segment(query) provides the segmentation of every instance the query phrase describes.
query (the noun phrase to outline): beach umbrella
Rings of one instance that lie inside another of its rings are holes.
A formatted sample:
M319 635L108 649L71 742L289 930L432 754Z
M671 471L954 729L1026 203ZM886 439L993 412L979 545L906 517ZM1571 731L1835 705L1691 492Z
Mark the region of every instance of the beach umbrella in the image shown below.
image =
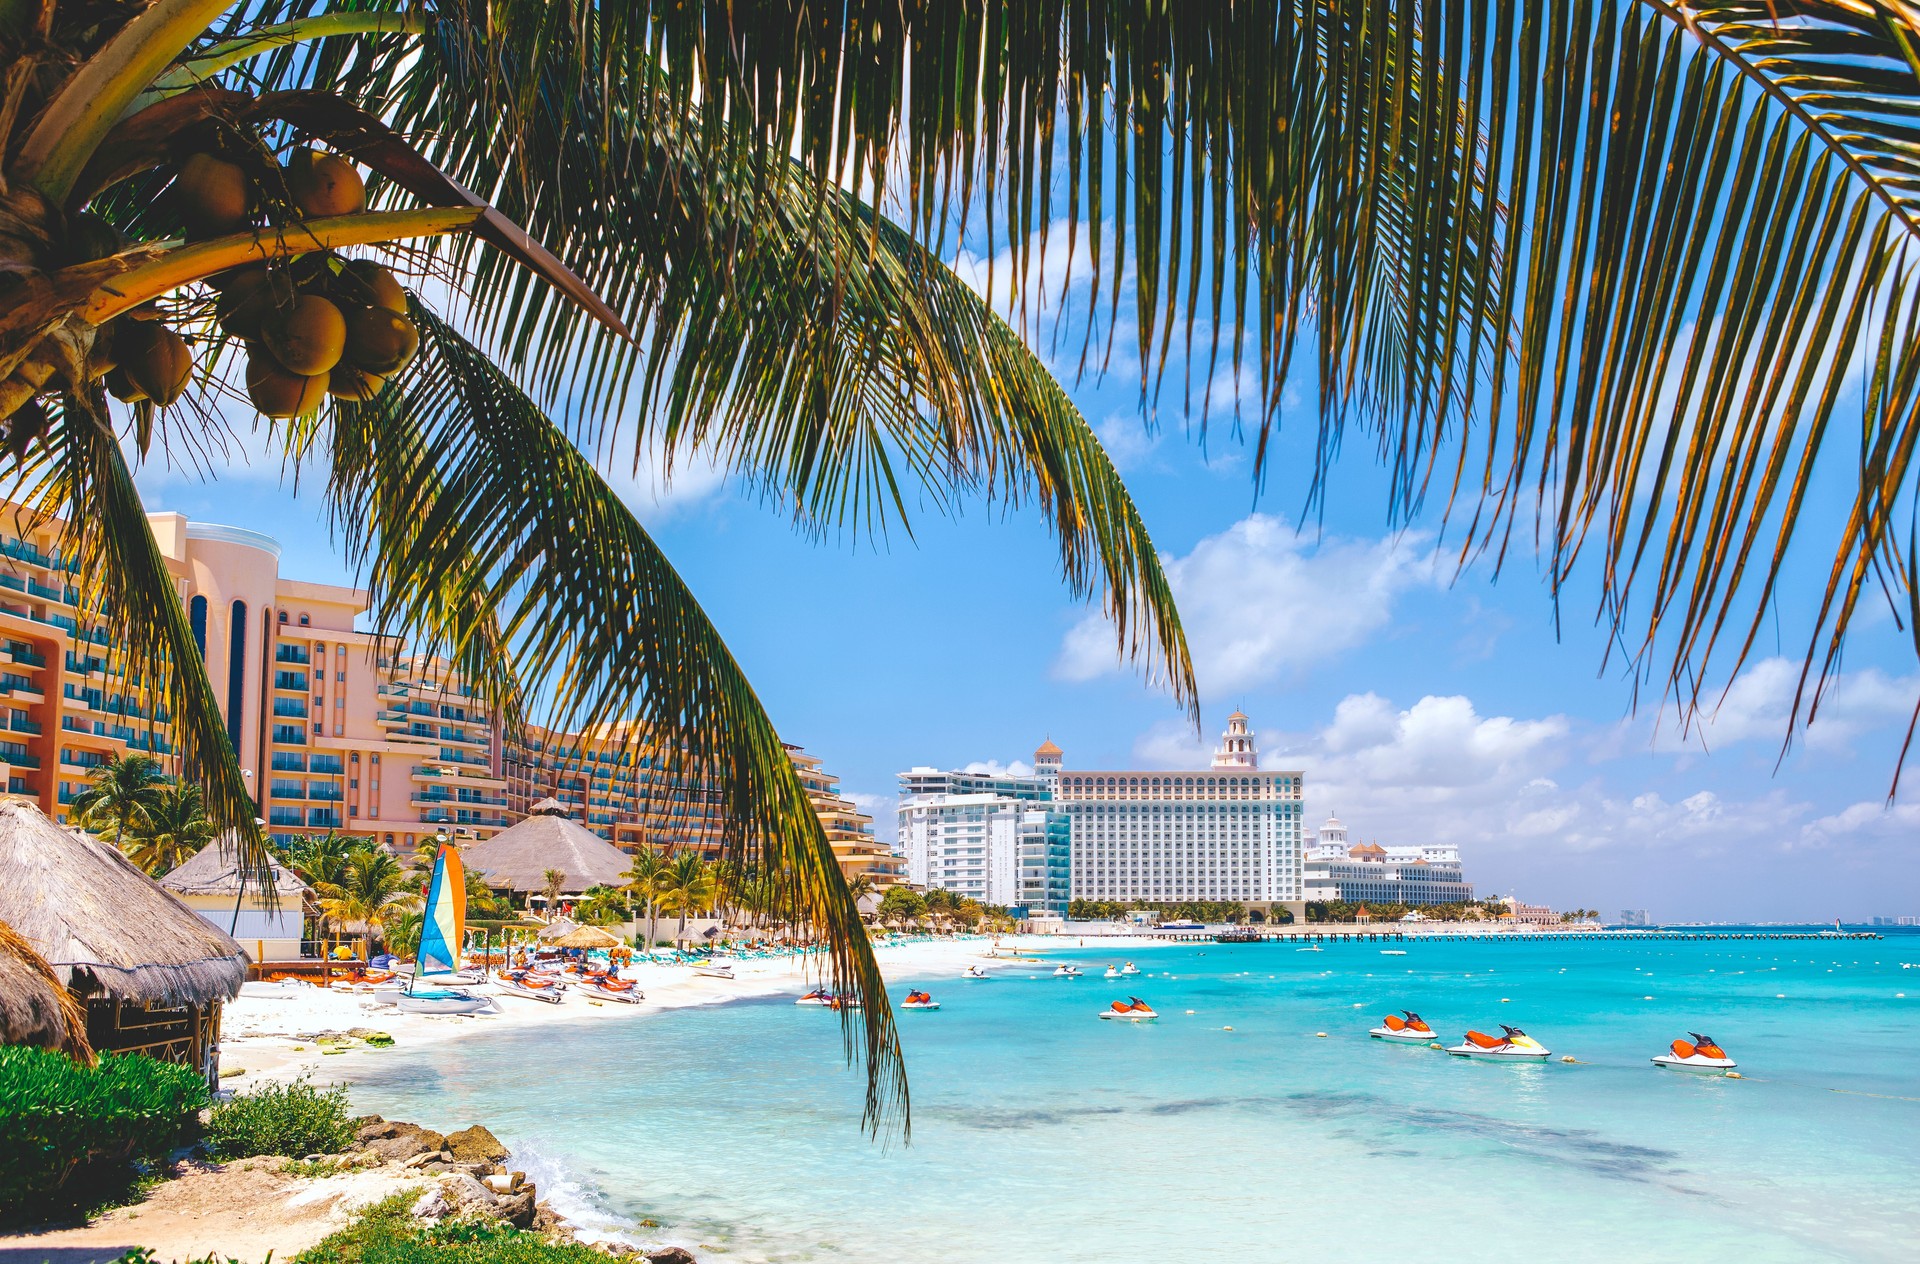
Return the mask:
M623 941L613 934L595 926L577 926L558 938L548 941L555 946L570 949L608 949L622 946Z
M547 943L555 943L580 927L568 918L558 918L539 928L536 933L538 939Z

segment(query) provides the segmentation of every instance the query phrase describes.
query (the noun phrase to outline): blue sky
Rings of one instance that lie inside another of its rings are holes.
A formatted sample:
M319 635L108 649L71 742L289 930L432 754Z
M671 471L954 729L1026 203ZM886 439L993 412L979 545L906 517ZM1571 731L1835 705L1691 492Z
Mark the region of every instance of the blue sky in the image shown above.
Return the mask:
M1360 441L1348 443L1318 519L1299 529L1316 420L1309 400L1292 392L1264 491L1256 499L1248 450L1218 415L1203 446L1170 380L1155 428L1143 421L1134 369L1122 355L1108 377L1069 388L1109 445L1173 574L1203 691L1204 732L1196 735L1169 698L1114 661L1111 636L1094 611L1071 600L1057 574L1055 549L1036 511L966 503L952 519L919 513L912 536L808 541L781 514L695 462L664 489L648 474L618 484L688 579L755 682L783 735L822 756L892 837L893 774L912 765L1014 764L1050 735L1073 767L1199 767L1234 706L1251 715L1267 766L1304 769L1311 821L1337 810L1356 837L1394 843L1457 842L1478 888L1563 907L1648 908L1660 919L1818 919L1920 912L1920 806L1884 801L1919 684L1910 640L1884 615L1862 619L1819 722L1779 759L1800 650L1794 641L1760 646L1703 732L1684 736L1619 669L1601 670L1606 637L1590 623L1594 586L1574 589L1558 628L1536 558L1523 551L1497 580L1484 564L1458 576L1435 544L1433 513L1396 533L1386 517L1386 481ZM349 582L312 493L293 498L277 464L245 461L245 440L214 477L150 468L140 475L149 506L267 531L282 541L284 575ZM1780 600L1787 628L1810 595L1802 575Z

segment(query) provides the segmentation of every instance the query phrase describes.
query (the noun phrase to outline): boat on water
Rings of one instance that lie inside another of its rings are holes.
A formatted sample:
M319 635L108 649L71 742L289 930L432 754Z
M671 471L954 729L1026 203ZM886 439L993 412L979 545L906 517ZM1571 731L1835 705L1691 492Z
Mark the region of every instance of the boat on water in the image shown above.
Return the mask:
M1400 949L1386 949L1380 951L1382 955L1389 955L1402 956L1407 955L1406 950Z
M692 972L696 975L721 978L730 980L735 978L732 963L718 960L703 963L695 966Z
M530 971L501 971L495 977L495 985L501 993L558 1005L568 985L555 978L543 976Z
M940 1003L934 1000L929 993L922 990L909 991L907 998L901 1004L901 1008L913 1010L936 1010L940 1009Z
M1060 965L1053 971L1053 977L1060 978L1078 978L1084 973L1079 967L1070 965Z
M969 964L965 969L962 977L977 980L984 980L991 979L991 975L978 965Z
M836 999L835 994L823 987L817 987L804 994L794 1002L796 1006L809 1007L822 1007L829 1008L834 1007Z
M416 966L406 978L403 987L394 995L393 1004L403 1012L429 1014L470 1014L495 1009L493 999L456 988L420 988L419 983L430 976L445 979L459 978L460 951L465 937L466 890L463 861L451 844L444 844L438 849L428 887Z
M1297 948L1296 952L1311 952L1316 953L1323 952L1324 948L1318 944L1305 947Z
M1402 1010L1401 1015L1387 1015L1381 1026L1369 1030L1371 1038L1409 1043L1428 1043L1434 1039L1434 1032L1415 1012Z
M1121 972L1117 967L1110 966L1104 971L1103 978L1112 979L1122 977Z
M1447 1047L1447 1052L1455 1056L1514 1061L1541 1061L1550 1056L1550 1051L1516 1027L1501 1024L1503 1035L1498 1037L1471 1030L1467 1032L1461 1045Z
M1153 1022L1159 1017L1149 1004L1137 997L1129 997L1126 1001L1112 1001L1108 1008L1099 1012L1098 1017L1103 1020L1134 1022Z
M1720 1074L1734 1069L1737 1065L1710 1036L1690 1032L1691 1040L1676 1039L1671 1043L1669 1052L1652 1058L1654 1065L1667 1069Z
M1141 972L1137 966L1133 962L1129 961L1122 966L1120 972L1122 976L1130 976L1139 975Z

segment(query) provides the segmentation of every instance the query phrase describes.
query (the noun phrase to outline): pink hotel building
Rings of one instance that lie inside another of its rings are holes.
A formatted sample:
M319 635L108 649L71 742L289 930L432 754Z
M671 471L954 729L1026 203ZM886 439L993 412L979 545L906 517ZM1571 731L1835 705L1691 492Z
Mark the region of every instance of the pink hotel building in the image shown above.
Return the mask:
M488 706L446 664L355 628L368 603L362 590L283 577L276 540L257 532L157 512L149 516L199 643L228 731L272 835L282 841L331 829L374 837L399 852L440 831L478 841L521 819L531 802L555 794L590 828L628 848L698 846L718 837L718 809L700 786L654 784L645 758L617 743L536 730L529 745L506 751ZM0 770L8 797L29 799L59 819L96 766L118 753L147 750L166 761L171 754L168 717L120 678L108 652L111 633L77 605L73 562L59 556L59 523L34 523L20 510L0 502Z

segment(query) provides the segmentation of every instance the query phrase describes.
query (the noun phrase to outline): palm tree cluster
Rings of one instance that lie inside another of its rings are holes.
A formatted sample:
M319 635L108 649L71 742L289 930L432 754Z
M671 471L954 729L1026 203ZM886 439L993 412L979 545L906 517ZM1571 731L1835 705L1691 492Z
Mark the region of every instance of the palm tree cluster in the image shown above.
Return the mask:
M213 840L215 827L205 810L202 788L169 775L154 757L139 753L112 756L93 770L87 787L74 795L69 805L69 822L121 848L138 867L156 878L174 869Z
M924 925L938 931L976 928L985 923L1010 924L1004 910L981 903L969 897L938 888L920 891L896 885L885 892L876 909L875 920L885 926Z

